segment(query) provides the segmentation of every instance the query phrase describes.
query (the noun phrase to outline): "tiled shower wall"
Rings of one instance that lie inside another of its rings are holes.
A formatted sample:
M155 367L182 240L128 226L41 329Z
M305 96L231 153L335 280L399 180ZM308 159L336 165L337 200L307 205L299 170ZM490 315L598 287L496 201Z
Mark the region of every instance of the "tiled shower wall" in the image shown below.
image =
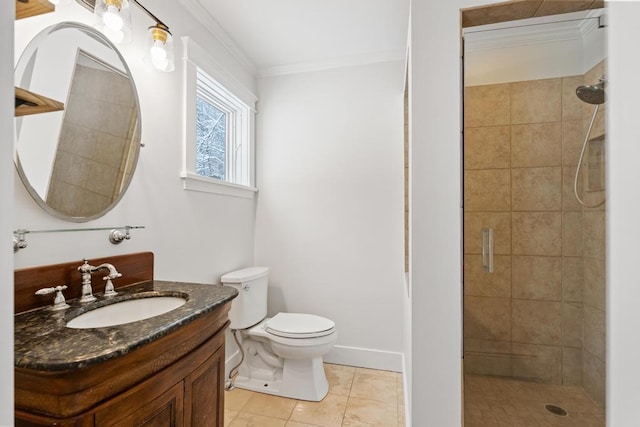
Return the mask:
M120 194L122 182L127 180L131 172L131 163L126 161L129 155L131 137L137 118L134 95L128 78L118 73L77 64L75 70L57 150L46 203L58 211L75 216L92 216L108 207Z
M465 88L465 177L464 258L465 306L464 317L465 371L471 373L517 377L547 383L581 385L593 389L594 398L604 386L604 210L584 210L573 197L573 179L588 119L594 108L576 98L575 89L599 70L592 70L587 75L470 87ZM481 267L481 230L485 226L494 230L494 273L484 273ZM602 190L586 194L589 200L604 196ZM591 175L597 176L598 168L594 163Z

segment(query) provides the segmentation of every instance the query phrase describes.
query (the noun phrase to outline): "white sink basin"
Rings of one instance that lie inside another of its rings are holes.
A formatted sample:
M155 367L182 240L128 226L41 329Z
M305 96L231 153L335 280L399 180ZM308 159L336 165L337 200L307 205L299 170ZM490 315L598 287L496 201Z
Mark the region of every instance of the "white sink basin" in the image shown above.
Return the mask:
M186 303L185 299L178 297L159 296L128 300L101 307L87 312L69 321L66 326L70 328L80 329L97 328L119 325L146 319L166 313L179 307Z

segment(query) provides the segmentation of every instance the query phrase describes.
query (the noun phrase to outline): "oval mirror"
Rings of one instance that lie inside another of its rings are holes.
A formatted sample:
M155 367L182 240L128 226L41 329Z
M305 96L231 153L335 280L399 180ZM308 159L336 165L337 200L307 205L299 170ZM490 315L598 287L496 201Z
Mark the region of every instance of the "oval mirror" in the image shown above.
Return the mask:
M41 207L52 215L74 222L85 222L102 216L117 205L129 185L136 166L140 145L140 108L134 82L127 64L118 50L103 34L92 28L78 23L63 22L43 30L29 43L18 62L15 73L15 86L64 103L64 110L16 117L16 133L15 162L18 173L28 192Z

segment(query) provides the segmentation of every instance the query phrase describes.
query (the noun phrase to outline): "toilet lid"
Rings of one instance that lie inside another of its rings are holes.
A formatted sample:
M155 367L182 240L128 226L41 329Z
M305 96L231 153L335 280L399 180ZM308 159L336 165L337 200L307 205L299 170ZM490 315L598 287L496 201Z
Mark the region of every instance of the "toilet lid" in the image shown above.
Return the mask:
M296 313L279 313L266 322L266 331L274 335L289 338L306 338L317 337L331 334L334 331L335 323L331 320L316 315Z

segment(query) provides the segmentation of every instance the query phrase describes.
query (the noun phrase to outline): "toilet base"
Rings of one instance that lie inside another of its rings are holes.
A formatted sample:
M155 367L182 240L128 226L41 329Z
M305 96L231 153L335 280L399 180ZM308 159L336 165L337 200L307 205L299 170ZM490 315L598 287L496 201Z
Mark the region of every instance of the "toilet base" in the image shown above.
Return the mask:
M300 400L315 401L321 401L328 392L328 384L324 370L322 356L310 359L285 359L282 368L274 368L277 372L270 372L269 375L265 375L264 369L249 369L248 376L244 376L242 371L235 381L235 387L263 393Z

